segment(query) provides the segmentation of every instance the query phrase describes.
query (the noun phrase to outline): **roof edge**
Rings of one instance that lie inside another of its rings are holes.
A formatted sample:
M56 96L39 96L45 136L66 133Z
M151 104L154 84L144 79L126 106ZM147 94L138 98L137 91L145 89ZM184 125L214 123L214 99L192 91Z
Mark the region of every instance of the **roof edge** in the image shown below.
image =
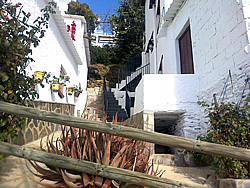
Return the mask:
M59 9L58 3L57 6L55 9L56 14L52 14L52 17L54 17L54 19L60 32L62 36L62 37L69 48L73 57L78 65L83 65L83 61L81 60L80 55L79 55L73 42L70 37L69 33L67 33L66 28L67 28L66 23L65 23L63 18L64 14L63 15ZM73 17L78 16L76 17L80 17L80 19L86 22L85 18L82 16L72 15ZM52 0L44 0L48 3L54 1Z

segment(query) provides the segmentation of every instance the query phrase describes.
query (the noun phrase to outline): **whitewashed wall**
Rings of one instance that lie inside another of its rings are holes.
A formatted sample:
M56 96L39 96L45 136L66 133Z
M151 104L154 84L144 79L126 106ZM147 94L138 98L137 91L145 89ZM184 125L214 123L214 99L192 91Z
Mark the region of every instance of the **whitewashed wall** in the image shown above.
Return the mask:
M246 14L244 15L242 2L239 3L235 0L219 1L215 3L211 0L206 1L200 0L189 0L183 6L172 23L166 28L165 36L159 39L157 55L158 61L162 54L164 55L164 59L163 72L169 74L180 73L180 66L178 38L183 29L186 24L190 23L192 44L193 49L194 71L199 77L201 89L199 97L211 101L213 92L218 94L222 91L225 78L227 77L229 70L231 70L233 77L235 87L239 94L244 84L244 80L250 72L249 65L249 55L246 50L249 43L247 36L246 21Z
M249 34L250 30L249 23L249 1L245 0L231 0L214 2L213 0L204 1L202 0L189 0L184 3L182 7L177 13L174 20L168 26L162 19L162 27L158 35L156 34L156 28L154 28L156 20L156 14L157 2L153 9L148 10L149 0L146 3L146 46L152 32L155 34L154 47L154 51L150 54L151 60L151 73L157 73L162 55L163 55L163 74L180 74L180 60L178 38L184 30L185 26L190 24L193 53L194 69L195 73L199 78L201 87L200 89L199 98L211 102L213 93L220 94L224 86L224 82L230 70L232 74L233 82L235 88L236 98L238 98L244 86L244 81L249 75L250 70L249 47ZM172 1L166 0L161 0L161 10L167 11ZM229 94L228 92L228 98L232 98ZM161 12L162 16L166 13ZM144 58L144 64L146 58Z
M200 108L197 103L198 99L199 83L198 76L194 75L168 74L146 74L143 78L136 89L135 96L135 100L134 115L143 111L162 112L182 112L185 114L180 118L181 124L177 127L176 135L182 136L190 138L195 138L202 130L206 130L199 124L200 116Z
M37 90L39 94L39 100L47 102L69 103L75 105L75 116L79 109L81 114L84 109L87 95L86 91L87 79L87 65L85 52L83 46L83 28L81 20L74 19L77 25L76 28L76 46L77 50L70 48L65 40L65 36L63 37L62 33L57 24L59 18L56 19L52 14L49 23L49 28L46 30L45 37L41 39L38 47L34 48L32 54L32 58L36 61L29 65L28 71L30 76L36 71L43 71L50 72L54 75L60 77L60 68L62 64L68 75L70 77L70 81L65 88L74 85L81 85L83 92L76 100L73 96L66 97L66 91L62 92L65 96L62 100L57 93L51 92L50 85L46 83L44 89L37 85ZM23 10L31 13L30 21L35 19L41 15L40 10L46 6L46 1L42 0L27 0L22 2L23 7L24 6ZM82 65L77 64L75 56L73 56L73 52L77 52L80 57ZM57 13L60 13L58 9L57 8ZM63 17L60 18L63 22ZM67 38L70 38L69 33ZM65 25L65 31L66 29L66 23ZM71 22L70 18L68 21Z
M68 7L68 3L72 1L77 1L75 0L55 0L57 3L59 7L61 12L64 13L66 10L67 12Z
M202 0L189 0L185 1L181 8L177 13L173 21L169 24L162 22L159 34L157 34L156 21L156 10L157 4L150 10L148 9L150 0L146 0L146 47L152 33L154 33L154 51L150 54L151 60L150 71L154 74L158 71L162 54L163 56L163 72L165 75L145 75L136 89L135 108L134 114L144 111L163 112L167 111L184 110L185 112L178 123L178 128L176 135L192 138L194 138L199 134L205 134L207 123L201 108L195 103L199 100L204 100L210 104L213 98L213 94L217 94L218 99L225 84L226 79L230 70L232 75L235 97L233 96L230 81L227 85L227 91L225 95L225 101L237 101L241 94L245 84L245 80L250 73L249 44L249 8L249 1L245 0L228 0L224 1ZM178 39L188 24L190 24L193 53L194 69L195 75L184 75L180 74L180 59ZM167 11L170 4L174 1L161 0L161 9ZM144 65L146 60L144 56L143 63ZM165 15L165 11L160 13ZM247 89L245 93L250 92Z

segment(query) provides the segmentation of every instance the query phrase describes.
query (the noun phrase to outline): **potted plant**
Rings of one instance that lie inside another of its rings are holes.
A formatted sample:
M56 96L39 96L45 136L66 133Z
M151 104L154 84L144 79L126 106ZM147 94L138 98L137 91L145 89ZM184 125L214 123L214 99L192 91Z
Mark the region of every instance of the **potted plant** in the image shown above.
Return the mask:
M74 91L74 95L75 97L79 97L80 93L82 93L81 87L75 87Z
M51 84L51 88L53 92L58 92L59 90L60 84L58 79L54 79Z
M64 84L68 81L69 83L69 78L68 76L60 75L60 76L59 78L55 76L52 77L52 80L49 80L50 84L51 82L51 88L53 92L58 92L60 88L64 88L62 87L66 85Z
M35 72L34 73L34 79L39 82L42 82L45 74L45 72L37 71Z
M72 95L74 91L74 87L69 87L68 89L67 87L68 95Z

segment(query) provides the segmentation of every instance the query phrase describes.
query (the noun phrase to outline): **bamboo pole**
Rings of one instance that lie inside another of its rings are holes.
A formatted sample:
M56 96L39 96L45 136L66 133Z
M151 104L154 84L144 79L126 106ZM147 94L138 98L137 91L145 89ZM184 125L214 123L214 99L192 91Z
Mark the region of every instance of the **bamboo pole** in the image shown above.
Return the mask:
M114 125L109 123L105 123L74 117L52 112L21 106L0 101L0 111L8 113L45 121L67 125L78 128L95 131L118 136L144 141L170 147L181 148L193 151L209 154L218 155L226 157L236 158L242 160L250 162L250 149L238 148L239 147L228 146L220 144L216 144L202 141L191 139L170 135L154 132L147 131L139 129L124 126Z
M76 171L95 175L124 182L145 186L154 187L158 188L159 187L164 187L169 188L174 186L179 187L194 187L193 185L172 180L149 175L141 173L123 169L100 164L82 160L72 158L54 154L37 150L32 148L21 146L11 144L3 142L0 142L0 152L6 154L10 154L19 157L40 162L53 166ZM201 187L200 185L196 187Z

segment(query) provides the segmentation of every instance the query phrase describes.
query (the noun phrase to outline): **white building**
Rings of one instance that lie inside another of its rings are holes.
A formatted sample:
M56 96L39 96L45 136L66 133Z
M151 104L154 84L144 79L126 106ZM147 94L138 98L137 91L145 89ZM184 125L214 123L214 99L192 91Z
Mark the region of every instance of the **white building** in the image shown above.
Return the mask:
M150 68L150 74L145 74L136 89L135 96L134 116L143 113L144 129L166 133L195 139L198 135L206 133L207 124L206 124L202 108L196 102L202 100L211 103L213 99L213 94L216 94L218 100L222 101L223 95L221 96L224 87L227 90L224 97L224 101L237 101L240 97L246 84L245 80L249 78L250 72L249 50L250 28L249 1L245 0L226 0L222 1L206 0L145 0L146 29L146 36L145 51L142 55L143 62L143 66L148 65ZM230 78L232 78L232 86L230 83ZM229 78L229 70L232 74ZM248 89L245 94L250 91Z
M89 62L89 45L88 40L84 37L87 31L86 26L86 22L83 16L69 15L62 14L57 5L56 14L50 15L49 26L46 30L45 35L40 41L39 46L33 49L32 57L36 62L30 63L28 71L31 77L36 71L44 71L49 72L59 78L62 73L70 77L70 83L66 82L66 85L61 89L62 93L61 97L59 96L59 92L53 92L51 88L51 84L46 84L43 80L44 88L39 85L36 86L37 92L39 93L39 97L34 104L36 108L77 116L81 116L84 110L87 98L87 94L86 90L87 84L87 66ZM27 122L28 126L19 133L19 143L26 143L46 135L58 129L58 125L35 120L28 119ZM30 0L28 1L22 1L23 10L26 12L30 12L30 23L39 16L41 15L40 10L46 6L49 0ZM82 93L77 97L68 94L67 87L77 86L81 87ZM73 21L76 25L75 26L76 31L74 35L75 41L71 39L71 30L67 33L67 24L72 28ZM22 140L24 136L24 141Z
M91 34L91 42L93 46L97 46L102 47L105 45L114 45L114 41L115 37L112 33L104 33L101 31L99 31L95 30L95 32Z

